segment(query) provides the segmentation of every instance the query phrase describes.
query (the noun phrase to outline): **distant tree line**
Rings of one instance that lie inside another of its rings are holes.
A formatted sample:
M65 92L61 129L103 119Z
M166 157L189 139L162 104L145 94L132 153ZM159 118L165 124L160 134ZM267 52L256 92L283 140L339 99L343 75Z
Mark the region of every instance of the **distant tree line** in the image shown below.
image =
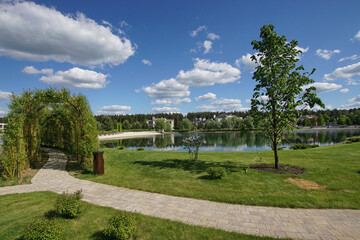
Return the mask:
M245 112L229 112L226 114L235 116L236 117L226 118L221 121L215 120L216 116L223 114L225 112L197 112L189 113L185 116L179 113L167 114L169 113L153 114L114 115L99 115L95 116L97 122L98 130L108 131L116 129L116 123L121 123L124 130L139 129L151 129L146 120L151 120L152 117L159 118L174 119L174 129L188 131L196 129L210 130L223 129L236 129L243 130L262 129L262 123L254 120L249 111ZM360 125L360 108L357 109L341 110L336 109L332 110L320 110L316 111L304 110L300 112L302 116L297 123L298 126L317 126L350 125ZM169 126L164 125L165 130L169 130Z

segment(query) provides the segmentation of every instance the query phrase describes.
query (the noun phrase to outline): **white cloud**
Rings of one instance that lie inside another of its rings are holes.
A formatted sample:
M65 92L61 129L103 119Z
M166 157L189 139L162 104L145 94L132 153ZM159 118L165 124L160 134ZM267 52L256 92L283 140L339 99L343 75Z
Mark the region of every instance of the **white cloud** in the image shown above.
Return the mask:
M354 37L356 39L360 41L360 31L358 32L357 33Z
M41 76L40 81L50 84L58 85L63 87L67 87L81 89L93 89L104 88L107 83L106 78L109 76L94 71L81 69L81 68L74 67L66 71L57 71L54 75Z
M294 47L298 50L299 50L303 53L304 53L308 52L309 48L310 47L304 48L298 46Z
M131 110L131 108L130 106L114 105L107 105L109 106L105 106L101 107L98 111L98 114L107 115L121 115L125 113L127 111Z
M155 113L179 113L180 111L180 109L179 108L169 107L154 107L156 108L152 108L152 111Z
M221 38L220 37L220 36L216 34L212 33L208 33L207 36L208 38L214 41Z
M343 88L345 89L341 89L340 92L342 93L346 93L350 91L348 88Z
M252 54L248 53L245 55L244 55L240 58L235 60L235 65L239 68L243 65L245 69L250 69L255 70L255 67L258 65L253 61L251 59ZM256 53L254 54L259 54L257 53Z
M0 117L4 117L6 114L7 116L8 110L7 108L0 107Z
M44 74L49 75L53 74L53 69L45 69L39 70L35 68L32 66L26 66L22 71L23 73L30 74Z
M152 62L150 60L144 59L142 61L143 64L150 66L152 65Z
M168 106L171 105L179 105L185 103L191 103L191 99L189 98L182 98L184 99L178 98L175 98L171 99L159 99L155 101L152 101L151 104L164 105Z
M143 91L151 98L179 98L183 97L188 96L190 95L189 86L180 83L175 80L175 79L172 78L168 80L163 80L156 84L152 86L148 87L143 87Z
M352 98L348 100L349 104L341 105L341 107L339 108L345 109L356 108L360 108L360 95L359 95L356 97Z
M215 110L216 107L212 105L199 105L201 106L196 106L195 109L202 111L211 111Z
M1 91L0 89L0 102L7 101L8 101L11 95L11 93L9 92Z
M176 79L179 83L190 86L200 87L207 86L211 86L217 83L225 84L226 83L234 82L239 79L241 74L240 70L231 66L230 64L222 62L219 63L215 62L211 62L207 60L195 58L194 69L187 71L181 70L176 77Z
M197 100L195 101L204 100L215 100L216 98L216 94L212 93L209 92L209 93L203 95L195 98Z
M353 55L349 57L345 57L338 60L338 62L342 62L346 60L352 60L352 61L356 60L360 58L360 56L359 56L356 54Z
M59 62L69 62L75 64L90 66L108 64L116 66L124 62L134 54L134 48L130 40L118 36L113 34L110 27L98 24L94 20L87 18L84 14L78 13L74 16L69 14L65 15L53 8L49 8L32 2L15 1L11 3L0 3L0 55L22 60L41 61L53 60Z
M329 60L332 56L334 54L340 53L340 50L337 49L333 50L321 49L317 49L316 51L316 55L326 60Z
M242 104L241 105L241 100L237 99L233 99L221 98L222 99L215 100L210 103L212 104L206 105L201 105L194 108L203 111L211 111L213 110L230 112L228 111L246 111L250 109L248 108L244 108Z
M340 85L333 83L320 82L317 82L303 86L303 89L306 89L313 86L314 87L316 88L316 92L318 93L322 93L327 92L334 91L339 89L342 88L342 85Z
M204 54L205 54L209 53L212 47L212 42L207 40L205 40L203 44L204 49L205 47Z
M202 31L207 29L207 26L205 25L201 25L203 26L199 26L197 29L190 32L190 36L192 37L196 37L198 33Z
M323 79L325 80L323 81L331 81L339 79L351 79L353 76L360 75L360 62L357 63L343 67L337 68L336 70L329 74L325 74Z

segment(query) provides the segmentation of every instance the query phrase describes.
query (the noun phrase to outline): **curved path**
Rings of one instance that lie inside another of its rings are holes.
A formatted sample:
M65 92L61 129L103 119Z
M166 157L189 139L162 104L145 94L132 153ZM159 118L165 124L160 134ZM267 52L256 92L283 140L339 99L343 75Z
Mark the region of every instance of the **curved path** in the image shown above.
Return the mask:
M32 184L7 187L0 188L0 195L38 191L49 191L60 193L66 191L73 192L82 188L84 196L83 200L97 205L110 207L127 211L138 212L147 215L179 221L191 224L217 228L229 231L262 236L281 237L287 237L295 239L360 239L360 210L340 210L294 209L236 205L206 201L146 192L118 187L77 179L69 175L65 170L67 158L62 152L46 148L50 156L48 162L32 179Z

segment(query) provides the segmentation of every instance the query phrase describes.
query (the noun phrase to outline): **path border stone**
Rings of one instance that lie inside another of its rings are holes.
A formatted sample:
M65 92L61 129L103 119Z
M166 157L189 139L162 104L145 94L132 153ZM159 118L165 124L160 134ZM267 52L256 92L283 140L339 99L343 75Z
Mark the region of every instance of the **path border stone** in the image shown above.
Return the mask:
M102 184L75 178L69 175L65 170L67 159L65 154L57 150L45 149L49 154L49 160L32 179L32 184L4 187L0 187L0 195L41 191L51 191L56 193L69 192L74 192L81 189L84 196L83 200L90 203L113 208L182 222L190 224L221 229L229 231L260 236L300 239L360 239L360 210L322 209L296 209L239 205L220 203L202 200L171 196L134 190Z

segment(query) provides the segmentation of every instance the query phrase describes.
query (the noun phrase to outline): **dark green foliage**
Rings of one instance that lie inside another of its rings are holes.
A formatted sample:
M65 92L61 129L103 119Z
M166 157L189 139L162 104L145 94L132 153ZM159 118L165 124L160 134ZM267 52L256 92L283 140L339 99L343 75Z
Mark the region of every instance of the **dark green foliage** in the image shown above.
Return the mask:
M126 147L124 146L119 146L118 149L120 150L122 150Z
M83 203L81 202L82 196L81 190L77 191L72 194L66 193L65 192L57 197L55 205L55 210L58 215L63 217L66 218L75 218L81 212Z
M303 149L314 148L319 147L319 145L315 144L312 145L308 144L294 144L289 148L295 150Z
M62 239L63 229L63 227L59 224L55 218L53 219L48 219L44 217L43 217L36 219L33 224L28 225L24 231L19 239L22 240L55 240Z
M143 151L145 149L143 147L139 147L138 146L137 151Z
M135 227L133 218L131 214L126 212L120 212L110 218L107 224L103 233L104 235L110 239L127 240L131 238L134 234L135 230Z
M226 169L222 167L214 166L216 167L210 167L206 169L206 172L209 174L211 179L220 179L226 176Z
M356 137L352 137L347 139L347 143L360 142L360 136Z

